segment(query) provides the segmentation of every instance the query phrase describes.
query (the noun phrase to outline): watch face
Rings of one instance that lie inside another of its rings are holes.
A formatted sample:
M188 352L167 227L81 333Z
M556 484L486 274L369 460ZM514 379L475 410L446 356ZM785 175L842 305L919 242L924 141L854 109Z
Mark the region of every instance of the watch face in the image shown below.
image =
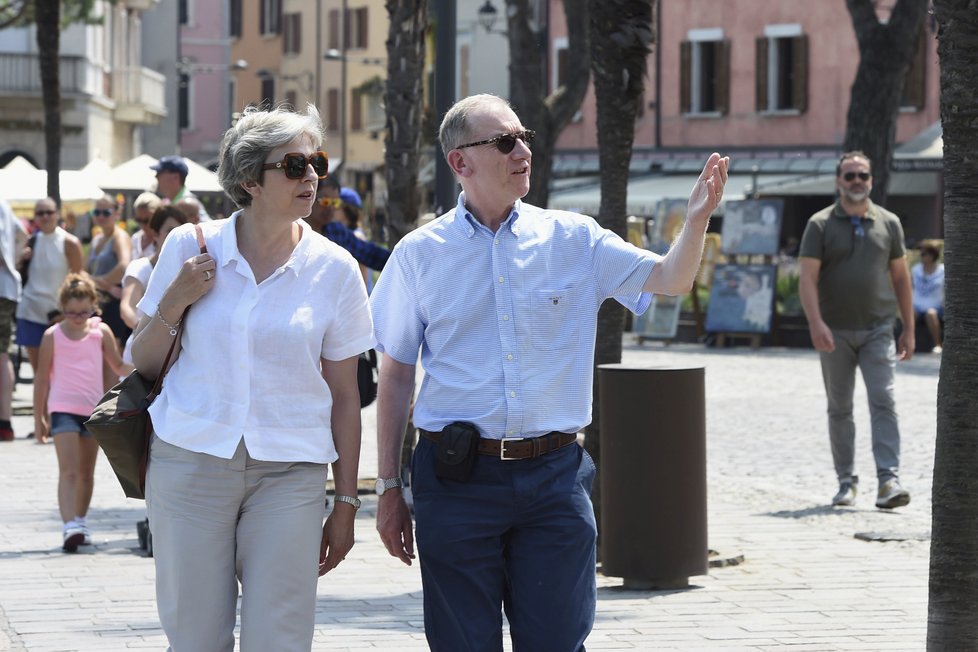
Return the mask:
M383 494L386 489L384 481L381 479L377 479L375 486L376 490L376 494L379 496Z

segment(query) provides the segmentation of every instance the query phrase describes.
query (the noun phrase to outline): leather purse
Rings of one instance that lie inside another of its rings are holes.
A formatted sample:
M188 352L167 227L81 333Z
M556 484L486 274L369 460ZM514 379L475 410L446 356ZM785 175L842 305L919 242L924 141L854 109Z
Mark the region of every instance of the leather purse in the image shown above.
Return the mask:
M180 322L164 361L161 373L152 383L135 370L105 393L84 425L93 435L109 462L128 498L145 499L145 480L149 459L150 440L153 430L148 408L159 394L176 345L182 334L188 307L180 317ZM195 225L200 253L206 253L206 245L199 225Z

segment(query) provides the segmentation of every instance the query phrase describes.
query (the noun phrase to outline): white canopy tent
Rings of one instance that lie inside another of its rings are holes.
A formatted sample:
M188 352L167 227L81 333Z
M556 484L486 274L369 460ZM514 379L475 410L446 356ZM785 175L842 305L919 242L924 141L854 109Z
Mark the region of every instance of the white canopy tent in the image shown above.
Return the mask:
M12 202L35 202L48 196L46 171L36 168L23 157L16 157L0 171L0 197ZM59 177L60 194L62 202L93 201L105 194L93 175L85 170L61 170Z
M157 159L146 154L142 154L103 173L100 179L102 185L112 190L125 191L152 191L156 189L156 172L150 168L157 163ZM222 192L215 173L189 159L184 159L188 166L187 188L195 193L208 192Z

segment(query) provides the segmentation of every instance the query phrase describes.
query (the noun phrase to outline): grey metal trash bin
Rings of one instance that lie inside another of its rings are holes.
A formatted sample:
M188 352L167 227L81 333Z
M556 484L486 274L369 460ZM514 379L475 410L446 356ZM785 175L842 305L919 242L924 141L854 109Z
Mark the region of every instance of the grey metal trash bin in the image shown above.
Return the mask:
M604 575L624 578L626 588L679 588L688 586L688 577L707 574L708 566L704 368L654 368L620 364L599 365L599 389L601 433L600 484L601 489L602 567Z

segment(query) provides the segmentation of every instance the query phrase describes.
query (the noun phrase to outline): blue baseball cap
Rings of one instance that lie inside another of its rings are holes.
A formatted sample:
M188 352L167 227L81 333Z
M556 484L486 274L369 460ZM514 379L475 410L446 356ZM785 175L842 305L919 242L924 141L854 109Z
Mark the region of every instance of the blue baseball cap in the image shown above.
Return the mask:
M169 171L180 173L184 178L189 174L189 168L184 160L181 156L173 155L161 157L158 162L150 168L158 172Z
M347 187L341 187L339 197L342 202L353 206L357 208L362 208L362 201L360 196L353 188Z

